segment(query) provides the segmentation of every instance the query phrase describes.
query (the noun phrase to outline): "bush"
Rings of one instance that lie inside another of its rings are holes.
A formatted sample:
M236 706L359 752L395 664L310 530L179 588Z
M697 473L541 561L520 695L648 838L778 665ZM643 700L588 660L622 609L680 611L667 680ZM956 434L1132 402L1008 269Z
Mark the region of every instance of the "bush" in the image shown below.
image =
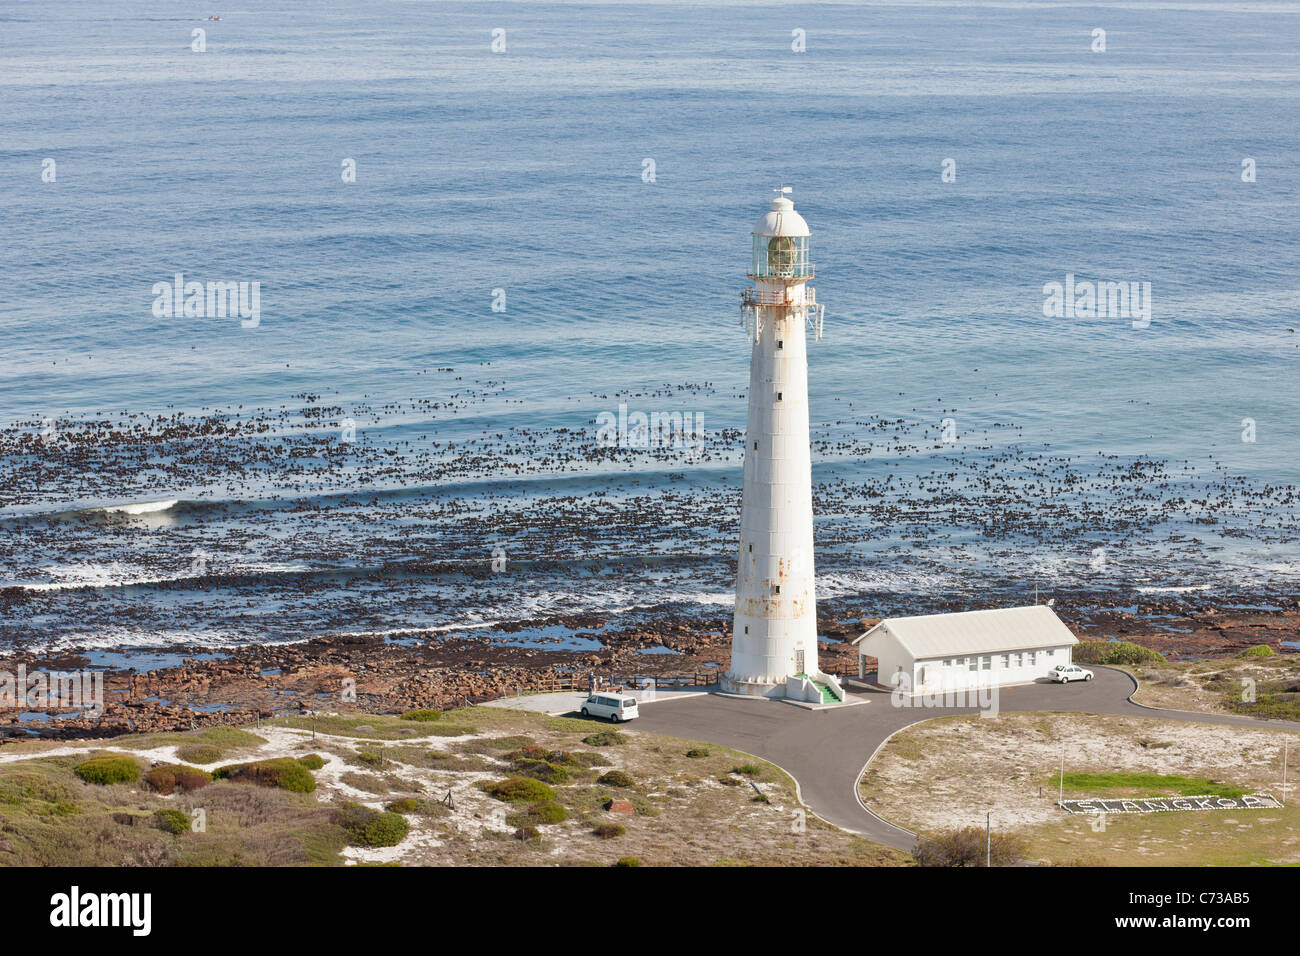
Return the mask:
M601 823L593 828L592 833L602 839L611 839L625 834L626 830L621 824L611 823Z
M551 801L545 801L532 806L528 812L528 816L539 825L554 824L562 822L567 819L568 814L565 808L557 802Z
M689 758L706 758L710 755L710 751L706 748L692 748L685 753L685 756Z
M145 781L152 789L162 795L170 795L177 789L187 792L200 789L213 781L212 774L199 768L182 765L160 765L149 770L145 775Z
M417 799L408 797L395 800L389 803L386 807L387 810L402 814L415 813L419 806L419 802Z
M178 747L177 758L187 763L208 764L215 763L220 760L223 754L219 748L208 744L195 744Z
M191 820L184 812L171 808L157 809L154 814L155 821L158 828L172 834L177 835L189 831L191 827Z
M625 744L628 740L627 736L616 731L608 730L592 734L583 738L582 742L590 746L599 747Z
M299 763L309 770L313 771L321 769L325 764L325 760L320 754L312 753L301 757L297 758Z
M432 709L417 709L401 714L400 719L411 721L426 722L431 722L440 720L443 716L440 711Z
M538 779L553 784L563 784L569 782L570 774L568 769L557 764L549 763L543 760L523 759L514 761L513 768L517 773Z
M87 783L103 785L136 781L140 779L142 771L140 765L135 758L123 755L104 755L91 758L77 765L74 770L77 776Z
M1072 660L1076 663L1107 665L1137 665L1151 663L1167 663L1166 656L1149 648L1129 642L1099 640L1101 641L1082 641L1073 647Z
M757 777L762 775L762 768L758 765L746 763L733 768L731 773L741 775Z
M625 788L629 788L634 786L633 778L625 772L618 770L611 770L602 775L598 778L597 782L602 785Z
M247 782L268 787L276 787L293 792L307 793L316 790L316 783L310 771L299 761L286 757L229 765L217 769L212 773L215 779L225 779L235 782Z
M613 865L616 867L639 867L643 865L637 857L624 857L616 861Z
M1266 644L1260 644L1247 649L1239 654L1238 657L1243 658L1272 657L1275 653L1272 647Z
M540 842L540 833L535 826L521 826L514 832L514 837L524 842Z
M390 810L380 811L354 803L344 804L339 813L339 822L346 834L349 845L367 847L385 847L398 845L409 833L410 825L401 815Z
M556 798L554 789L545 783L530 777L512 777L494 783L481 785L484 792L500 800L507 802L541 802L552 801Z
M986 831L975 826L928 835L919 835L913 851L914 860L919 866L936 867L965 867L986 865ZM993 866L1011 866L1023 860L1027 852L1026 841L1015 834L993 833L988 848L989 858Z

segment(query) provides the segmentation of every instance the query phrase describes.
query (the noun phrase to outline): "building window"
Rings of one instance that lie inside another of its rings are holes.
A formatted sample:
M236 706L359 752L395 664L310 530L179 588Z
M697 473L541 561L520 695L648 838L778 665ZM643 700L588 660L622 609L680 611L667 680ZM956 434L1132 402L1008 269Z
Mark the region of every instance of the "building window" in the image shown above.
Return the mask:
M1030 666L1036 665L1036 661L1037 655L1035 651L1030 651L1028 654L1028 662Z
M950 667L952 663L951 659L943 659L942 663L944 667Z
M973 657L966 659L968 666L968 671L974 672L978 670L978 659Z
M1005 669L1009 667L1010 659L1010 654L1002 654L1000 657L1000 667Z
M981 670L991 670L991 656L982 656L981 659Z
M1022 667L1023 663L1023 655L1020 653L1016 653L1014 656L1014 664L1016 668Z

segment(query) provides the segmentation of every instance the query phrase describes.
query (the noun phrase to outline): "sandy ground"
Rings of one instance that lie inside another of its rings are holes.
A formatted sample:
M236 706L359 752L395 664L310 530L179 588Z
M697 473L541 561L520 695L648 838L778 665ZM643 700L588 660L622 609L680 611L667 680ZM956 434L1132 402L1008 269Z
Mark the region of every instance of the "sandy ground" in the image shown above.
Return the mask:
M1060 769L1063 747L1067 772L1128 771L1206 777L1280 795L1283 737L1289 735L1291 756L1300 755L1300 734L1136 718L1080 715L1012 714L993 719L961 717L930 721L903 731L886 744L862 779L861 790L864 801L877 813L912 830L934 830L985 825L985 813L990 810L1003 827L1016 828L1060 821L1063 812L1054 806L1058 795L1049 782ZM1291 793L1296 793L1296 759L1291 760Z

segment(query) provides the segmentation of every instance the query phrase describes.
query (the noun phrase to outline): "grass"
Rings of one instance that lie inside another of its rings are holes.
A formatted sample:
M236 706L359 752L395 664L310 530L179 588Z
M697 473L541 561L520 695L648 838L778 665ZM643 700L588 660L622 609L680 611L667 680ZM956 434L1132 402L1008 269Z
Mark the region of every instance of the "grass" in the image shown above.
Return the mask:
M1064 776L1064 789L1073 792L1085 792L1097 794L1135 795L1119 791L1146 791L1151 795L1206 796L1238 797L1248 792L1242 788L1201 777L1128 772L1085 773L1081 772L1067 772ZM1059 773L1049 778L1051 788L1058 788Z
M326 734L331 736L373 740L391 740L416 739L431 736L458 736L475 732L474 728L455 721L454 716L462 712L452 711L442 715L442 719L437 721L406 720L399 716L363 714L322 714L314 716L292 716L276 720L286 726Z
M123 755L103 755L93 757L78 764L75 769L75 774L87 783L101 785L135 782L140 779L142 771L140 764L135 758Z

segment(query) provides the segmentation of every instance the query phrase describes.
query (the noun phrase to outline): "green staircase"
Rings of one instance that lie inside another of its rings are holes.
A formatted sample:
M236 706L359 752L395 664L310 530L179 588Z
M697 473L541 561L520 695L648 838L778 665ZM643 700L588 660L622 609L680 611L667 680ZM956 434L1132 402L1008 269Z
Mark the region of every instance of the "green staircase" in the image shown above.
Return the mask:
M819 690L821 697L821 702L824 704L839 703L840 701L828 685L812 678L805 674L797 674L796 677L806 679L812 682Z

